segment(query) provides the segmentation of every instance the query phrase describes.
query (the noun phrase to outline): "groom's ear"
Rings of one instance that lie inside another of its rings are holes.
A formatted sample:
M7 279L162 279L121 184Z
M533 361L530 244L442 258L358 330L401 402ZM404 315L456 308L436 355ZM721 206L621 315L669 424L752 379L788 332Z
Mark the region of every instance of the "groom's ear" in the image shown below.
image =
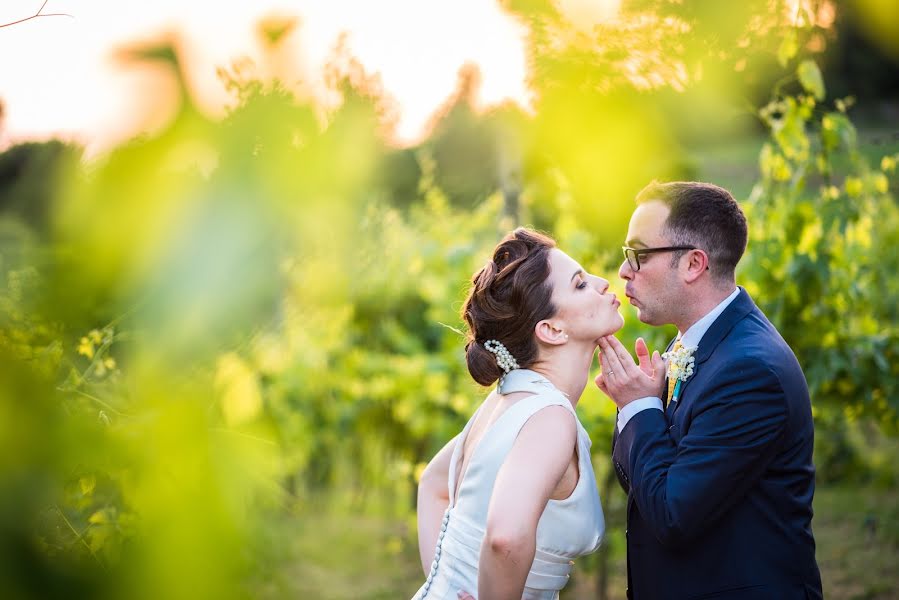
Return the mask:
M691 283L695 281L704 273L709 270L709 262L708 255L702 249L692 249L687 255L686 271L685 276L687 283Z
M535 325L535 335L540 342L550 345L560 345L565 343L568 337L565 333L560 324L556 324L548 320L542 320Z

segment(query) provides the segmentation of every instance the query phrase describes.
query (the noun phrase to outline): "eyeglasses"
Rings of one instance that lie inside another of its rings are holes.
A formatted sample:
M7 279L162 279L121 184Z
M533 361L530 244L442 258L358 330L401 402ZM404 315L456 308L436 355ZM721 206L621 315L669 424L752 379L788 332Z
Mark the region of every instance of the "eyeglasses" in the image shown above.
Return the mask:
M649 248L640 248L638 249L625 246L622 249L625 257L631 269L636 272L640 270L640 256L646 254L669 252L681 250L693 250L698 248L691 246L680 246Z

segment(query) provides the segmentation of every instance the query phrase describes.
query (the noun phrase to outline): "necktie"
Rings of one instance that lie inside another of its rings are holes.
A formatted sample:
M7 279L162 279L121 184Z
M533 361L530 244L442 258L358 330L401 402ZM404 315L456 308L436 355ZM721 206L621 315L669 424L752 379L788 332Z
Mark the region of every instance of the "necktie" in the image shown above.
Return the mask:
M667 400L669 403L672 399L673 392L675 387L678 380L676 377L670 377L670 366L668 370L669 375L668 380ZM676 354L683 346L679 338L675 343L671 351L672 354Z

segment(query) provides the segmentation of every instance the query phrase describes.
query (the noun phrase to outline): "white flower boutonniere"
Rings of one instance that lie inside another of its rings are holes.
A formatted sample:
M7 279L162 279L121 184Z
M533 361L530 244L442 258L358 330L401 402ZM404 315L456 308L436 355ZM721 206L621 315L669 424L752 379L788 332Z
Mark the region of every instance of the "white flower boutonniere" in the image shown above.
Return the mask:
M693 354L697 348L696 346L688 347L678 344L671 351L663 353L662 357L668 362L667 373L669 380L686 381L694 372L694 360Z
M694 372L694 358L692 355L698 347L684 347L678 339L671 351L666 352L662 355L664 359L668 361L667 373L668 383L668 397L672 403L676 403L679 399L681 387L684 383Z

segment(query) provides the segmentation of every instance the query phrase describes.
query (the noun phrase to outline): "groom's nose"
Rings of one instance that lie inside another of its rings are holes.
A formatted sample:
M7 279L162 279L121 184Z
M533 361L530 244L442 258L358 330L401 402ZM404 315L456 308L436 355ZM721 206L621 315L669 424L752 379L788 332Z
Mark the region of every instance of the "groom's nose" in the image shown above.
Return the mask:
M625 259L622 263L619 269L618 274L620 278L628 281L634 278L634 272L630 266L628 261Z

